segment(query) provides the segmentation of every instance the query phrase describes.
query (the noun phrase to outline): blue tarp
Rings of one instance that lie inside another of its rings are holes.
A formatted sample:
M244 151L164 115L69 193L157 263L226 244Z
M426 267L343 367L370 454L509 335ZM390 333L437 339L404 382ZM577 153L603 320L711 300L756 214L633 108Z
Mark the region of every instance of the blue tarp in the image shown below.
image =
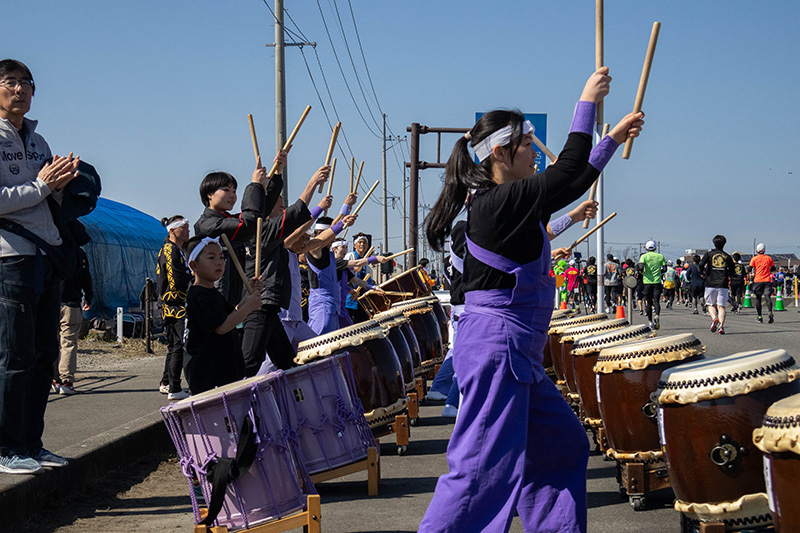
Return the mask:
M94 212L80 218L92 240L84 248L88 256L95 297L90 311L86 314L91 317L98 316L109 318L116 316L116 307L123 307L126 312L132 307L140 307L140 294L148 277L155 281L158 253L168 232L158 220L127 205L100 197Z

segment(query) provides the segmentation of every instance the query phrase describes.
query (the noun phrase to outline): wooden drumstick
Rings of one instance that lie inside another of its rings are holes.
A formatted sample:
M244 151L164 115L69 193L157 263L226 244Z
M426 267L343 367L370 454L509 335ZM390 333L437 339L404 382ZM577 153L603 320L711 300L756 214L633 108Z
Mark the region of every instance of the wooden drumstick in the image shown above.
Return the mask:
M352 215L357 215L360 210L379 184L381 180L377 180L373 185L359 204L351 214Z
M413 249L415 248L410 248L400 252L396 253L386 257L387 260L391 260L395 258L409 253L415 250Z
M555 161L556 157L541 141L535 134L532 134L534 144L549 158L551 162Z
M257 140L252 113L247 115L250 129L251 138L253 145L254 153L257 161L260 156L260 152Z
M332 187L333 179L336 167L337 158L333 157L331 164L331 171L329 177L327 195L330 196ZM327 216L328 212L328 209L325 209L324 216Z
M388 296L392 296L413 297L415 293L409 292L387 291L382 291L382 294L384 294ZM368 290L370 291L365 292L365 295L371 293L375 293L379 292L373 289Z
M292 132L283 147L283 152L288 152L300 128L304 122L311 109L309 104L304 111ZM274 163L269 173L268 172L268 177L273 176L277 171L277 163Z
M261 261L261 246L262 236L263 220L260 216L257 220L256 248L255 261L255 277L259 277L260 273Z
M337 123L333 130L331 139L325 161L324 165L330 165L333 153L341 126L341 122L337 122ZM319 186L318 192L322 194L323 186L322 182Z
M355 161L354 157L351 157L350 172L349 193L353 192L354 181L355 167Z
M655 51L661 24L660 22L654 22L651 33L650 40L642 72L635 102L633 112L637 113L641 111L645 93ZM625 145L623 153L623 159L629 159L632 149L634 138L628 138Z
M370 255L374 250L374 246L371 246L369 250L368 250L364 256L365 257L369 257Z
M402 275L421 269L422 268L421 264L416 266L402 272L399 272L394 276L385 281L377 286L382 287L386 286L394 281Z
M596 0L596 70L598 70L604 66L604 0ZM603 124L603 101L597 104L596 117L597 125Z
M577 240L569 247L567 249L571 251L573 249L579 244L590 236L618 214L614 212L607 217L579 239Z
M596 196L597 186L598 188L599 177L592 185L590 190L589 199L590 201L594 201ZM608 134L610 126L608 123L605 123L603 129L601 137L601 141ZM588 228L590 223L590 219L585 219L583 222L583 228L586 229Z
M351 193L355 193L358 194L358 185L359 185L363 169L364 164L363 160L360 164L359 169L355 183L354 187L351 191Z
M221 234L221 238L227 249L231 260L239 275L242 280L244 285L247 290L248 294L253 294L254 290L247 277L243 269L241 264L235 254L231 243L227 235L223 233Z

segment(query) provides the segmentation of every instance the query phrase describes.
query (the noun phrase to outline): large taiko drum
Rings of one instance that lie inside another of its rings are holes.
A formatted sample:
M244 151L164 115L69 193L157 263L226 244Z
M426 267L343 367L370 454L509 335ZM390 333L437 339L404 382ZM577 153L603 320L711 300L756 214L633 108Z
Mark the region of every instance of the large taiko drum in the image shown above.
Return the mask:
M557 309L552 311L551 320L551 326L553 321L572 317L574 315L573 311L566 309ZM549 337L547 342L545 342L544 348L543 365L545 369L553 366L552 355L551 357ZM548 329L551 328L549 324Z
M292 430L309 474L314 474L357 462L367 456L368 448L376 444L365 418L360 402L353 400L353 378L348 354L338 354L287 370L279 382L282 395L279 407L284 420Z
M800 393L781 400L769 407L763 419L762 425L753 432L753 442L764 454L764 472L766 489L770 509L776 530L780 532L793 532L800 531L800 493L798 489L798 480L800 480Z
M431 308L431 315L438 325L443 347L445 351L448 344L449 336L449 322L439 299L435 296L425 297L401 301L394 303L392 309L405 308L403 307L418 305L423 303L428 304Z
M394 303L413 298L428 297L431 293L431 288L424 280L420 272L421 266L417 266L401 273L378 285L382 290L392 293L404 293L411 294L411 296L405 296L398 294L389 294L370 291L366 293L358 299L359 304L370 317L375 314L389 309Z
M402 369L406 390L410 391L414 389L414 375L415 363L411 348L405 334L403 333L402 326L410 324L410 319L404 315L402 309L392 309L373 315L373 319L387 331L387 337L393 346L400 362ZM417 344L417 354L419 349Z
M435 369L435 364L443 361L445 353L442 342L439 324L432 313L432 308L429 302L418 300L399 303L395 308L402 311L410 320L410 324L418 343L421 355L420 374L425 374Z
M664 372L659 383L659 427L673 489L676 496L675 508L686 515L692 525L701 522L724 522L728 530L754 529L771 523L761 455L752 443L753 431L760 426L769 406L779 400L800 392L800 368L785 350L759 350L733 354L682 365Z
M404 411L406 407L406 396L401 365L392 345L386 336L386 331L376 322L371 320L331 332L300 343L295 362L305 364L318 359L341 353L349 353L357 395L364 409L366 419L371 429L382 428L393 422L396 415Z
M298 479L298 473L308 478L304 465L297 460L278 407L277 394L278 373L242 380L195 395L161 409L162 416L175 445L183 470L191 485L193 477L199 480L205 501L211 502L212 487L207 478L210 469L223 460L236 458L238 450L255 447L255 458L245 472L227 485L221 509L216 518L216 524L230 528L248 528L261 523L277 519L304 508L306 500ZM194 491L190 489L197 524L201 521ZM241 456L237 461L244 469Z
M656 404L652 395L658 388L659 378L664 370L701 356L706 349L693 334L687 333L623 344L601 350L594 368L596 375L597 397L610 448L606 454L621 463L635 461L653 465L664 462L660 446L656 416Z
M607 320L608 316L604 313L595 314L554 320L551 320L550 326L548 330L548 342L554 369L558 380L565 384L565 371L562 365L560 356L561 350L560 338L563 331L571 327Z
M572 349L573 362L575 371L576 385L585 416L584 422L591 427L599 427L602 423L597 397L595 366L599 354L602 349L623 344L647 339L652 337L656 334L647 325L641 324L612 330L578 339L574 343Z
M574 343L580 339L600 333L619 329L631 325L626 318L616 319L604 320L571 327L562 331L560 339L561 347L560 358L561 356L561 365L564 370L566 384L570 393L577 396L572 399L577 399L578 392L572 354Z

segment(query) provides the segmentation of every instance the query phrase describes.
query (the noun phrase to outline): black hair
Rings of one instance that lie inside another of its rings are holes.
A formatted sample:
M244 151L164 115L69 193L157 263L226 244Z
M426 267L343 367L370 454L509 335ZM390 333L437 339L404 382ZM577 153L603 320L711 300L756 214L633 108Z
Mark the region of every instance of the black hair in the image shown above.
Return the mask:
M613 261L614 257L613 254L609 253L608 255L607 253L606 259L609 261Z
M596 262L596 258L593 256L591 256L588 261L588 264L594 265Z
M424 267L425 267L429 264L429 260L428 259L423 257L419 261L419 265L421 265Z
M166 227L167 226L173 222L177 220L185 220L185 217L181 215L172 215L174 216L162 218L161 221L162 226Z
M738 262L739 261L741 260L741 255L737 252L735 252L732 257L733 257L734 260Z
M203 205L209 208L209 202L208 195L212 194L217 190L223 187L232 185L236 188L239 188L236 179L231 174L224 172L211 172L205 176L200 185L199 191Z
M330 225L333 223L333 219L331 217L323 216L322 216L317 219L317 223Z
M443 251L446 240L450 232L452 223L462 209L470 189L490 189L497 185L492 179L492 162L490 156L479 164L475 163L467 148L468 141L473 147L493 133L506 126L511 126L513 131L522 131L524 116L519 110L494 110L483 115L469 132L470 140L462 136L456 143L446 165L444 185L440 196L424 221L425 233L431 247L436 251ZM512 161L517 148L521 143L524 136L518 135L508 146L515 146L510 155Z
M35 85L31 71L25 64L20 61L12 59L4 59L0 61L0 76L4 76L7 74L14 72L23 72L31 82L32 86L32 94L35 94Z
M699 263L701 259L699 255L695 254L693 257L694 264L695 263Z
M722 235L716 235L713 239L712 241L716 249L722 250L727 242L726 238Z

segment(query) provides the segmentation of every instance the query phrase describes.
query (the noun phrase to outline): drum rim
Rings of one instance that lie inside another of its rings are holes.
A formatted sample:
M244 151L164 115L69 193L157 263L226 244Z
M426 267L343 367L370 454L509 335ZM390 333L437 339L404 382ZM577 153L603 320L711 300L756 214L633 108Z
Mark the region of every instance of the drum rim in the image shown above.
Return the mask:
M723 521L727 525L755 527L765 521L772 522L768 501L767 493L760 492L746 494L734 501L708 503L696 502L687 502L676 498L674 504L674 509L696 520L709 521ZM756 522L751 521L756 518Z
M753 444L764 453L793 453L800 456L800 402L800 392L791 396L779 400L770 406L763 418L762 425L753 431Z
M593 370L598 374L609 374L616 371L633 370L643 370L652 365L681 361L688 358L705 353L705 346L692 333L662 337L654 337L644 340L621 344L602 349L599 354ZM677 336L685 339L681 342L676 342L668 345L644 347L637 350L615 354L612 350L635 348L644 344L676 338ZM669 357L675 355L683 357Z
M562 331L560 341L563 342L574 342L580 338L603 332L611 331L631 325L627 319L623 318L621 319L612 319L585 324L577 325Z
M629 342L636 342L657 336L656 332L645 324L639 324L603 332L576 340L573 346L573 354L578 355L582 355L585 353L598 352L603 348L615 346Z
M605 313L598 313L598 314L579 316L561 320L551 321L550 325L548 329L548 334L560 334L565 329L575 326L583 325L608 319L608 315ZM566 323L571 321L575 321L571 325Z
M271 381L275 378L275 373L263 375L258 375L229 383L188 397L177 402L171 403L163 408L172 411L180 411L195 405L200 405L208 403L213 400L221 399L223 395L228 396L237 393L251 390L255 384Z

